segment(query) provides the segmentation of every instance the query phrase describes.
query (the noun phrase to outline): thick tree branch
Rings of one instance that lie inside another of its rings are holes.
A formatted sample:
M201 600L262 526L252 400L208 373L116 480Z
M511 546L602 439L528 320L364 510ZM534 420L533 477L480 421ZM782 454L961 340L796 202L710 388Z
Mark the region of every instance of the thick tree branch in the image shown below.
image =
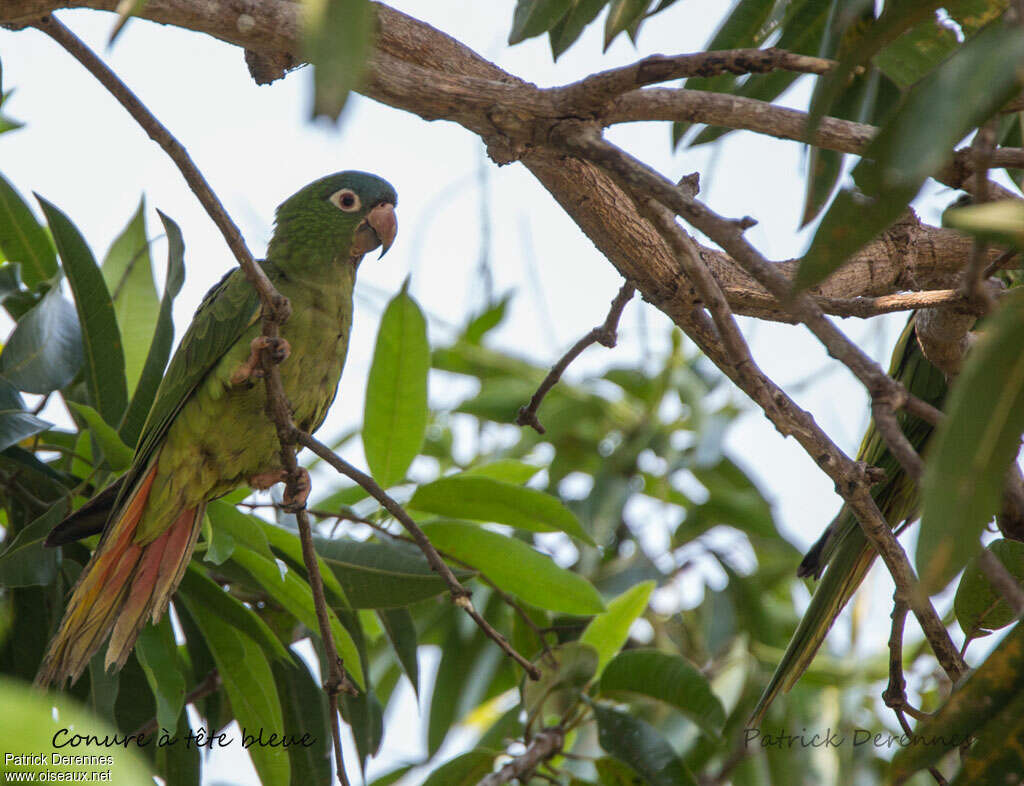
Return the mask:
M486 776L478 782L477 786L500 786L516 780L525 783L538 766L560 753L565 740L565 733L559 726L542 728L533 738L524 753L514 758L499 770Z

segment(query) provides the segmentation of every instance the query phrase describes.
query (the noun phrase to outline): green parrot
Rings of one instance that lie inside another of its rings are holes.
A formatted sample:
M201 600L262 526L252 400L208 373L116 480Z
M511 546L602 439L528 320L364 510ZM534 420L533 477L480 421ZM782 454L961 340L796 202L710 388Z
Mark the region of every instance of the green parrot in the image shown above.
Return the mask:
M806 554L797 571L800 577L823 578L769 683L752 713L750 725L757 725L780 690L788 691L809 666L835 620L863 580L876 555L852 512L844 505L819 539ZM866 432L856 459L886 471L885 480L872 487L872 496L889 525L894 528L917 516L920 501L918 487L906 474L888 448L872 422ZM925 358L916 338L915 318L912 314L893 351L889 373L917 397L937 407L941 407L947 391L945 375ZM933 430L932 425L902 411L896 415L904 434L919 454L925 449Z
M120 479L51 531L46 545L61 545L102 529L100 542L77 582L58 631L49 646L35 681L39 685L76 679L109 635L105 666L122 667L148 618L158 622L190 561L207 503L244 484L264 490L284 478L275 428L265 412L266 390L253 381L261 375L259 357L268 340L260 334L260 300L240 268L234 269L206 294L168 367L140 437L132 465ZM364 254L382 245L382 256L394 241L396 192L389 183L372 174L348 170L319 179L292 195L277 209L275 230L262 268L279 292L290 300L293 311L272 350L288 360L279 368L297 427L310 431L320 426L336 393L348 347L356 271ZM308 492L308 476L303 490L288 503L302 502Z

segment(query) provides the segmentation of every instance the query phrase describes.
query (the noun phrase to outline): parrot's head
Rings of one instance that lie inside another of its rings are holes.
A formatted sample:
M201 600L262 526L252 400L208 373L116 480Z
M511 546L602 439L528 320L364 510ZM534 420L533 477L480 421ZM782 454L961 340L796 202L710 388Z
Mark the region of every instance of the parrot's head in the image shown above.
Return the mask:
M376 175L358 171L343 171L314 181L284 201L277 209L275 230L268 256L281 257L280 251L294 260L298 255L307 259L320 257L319 253L295 255L296 250L328 252L332 258L346 257L356 263L367 252L382 246L381 257L391 247L397 232L395 209L397 195L392 185Z

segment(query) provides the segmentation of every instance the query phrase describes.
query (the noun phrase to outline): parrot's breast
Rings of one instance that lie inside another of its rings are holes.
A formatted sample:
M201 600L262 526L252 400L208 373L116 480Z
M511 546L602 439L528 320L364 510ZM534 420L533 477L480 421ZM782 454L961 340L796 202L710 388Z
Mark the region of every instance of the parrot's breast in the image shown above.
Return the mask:
M158 472L140 531L140 540L147 540L164 529L168 520L182 507L213 499L247 483L252 476L280 468L279 446L275 428L265 411L266 394L264 385L259 380L232 386L230 376L249 358L251 341L261 332L258 321L235 343L193 393L170 426L158 457ZM284 390L291 405L295 426L310 432L319 427L336 393L347 351L352 312L351 274L348 281L321 281L319 286L288 280L274 282L292 304L292 314L280 333L290 344L290 355L279 367Z

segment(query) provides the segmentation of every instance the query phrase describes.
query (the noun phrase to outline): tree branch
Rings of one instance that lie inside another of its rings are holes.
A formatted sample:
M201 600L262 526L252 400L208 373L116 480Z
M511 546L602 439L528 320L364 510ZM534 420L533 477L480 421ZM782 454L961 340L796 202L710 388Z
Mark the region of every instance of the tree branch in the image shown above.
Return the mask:
M519 409L516 420L517 425L524 426L528 425L543 435L546 431L537 418L537 411L545 395L558 381L570 363L589 346L595 342L609 348L615 347L617 340L617 327L624 307L633 296L635 290L630 283L625 283L613 300L607 316L603 324L594 328L574 344L552 368L541 383L528 404Z
M300 444L306 447L341 473L358 483L386 509L408 532L425 556L430 566L445 582L448 587L453 603L461 608L471 617L487 636L497 643L506 654L522 667L530 678L536 680L541 677L537 667L515 650L504 636L476 611L470 599L471 592L463 587L426 536L405 510L370 477L353 466L310 435L298 429L293 429L294 439Z
M564 731L558 726L542 728L533 738L524 753L514 758L499 770L486 776L478 782L477 786L500 786L518 779L524 783L539 765L555 756L561 751L565 739Z

